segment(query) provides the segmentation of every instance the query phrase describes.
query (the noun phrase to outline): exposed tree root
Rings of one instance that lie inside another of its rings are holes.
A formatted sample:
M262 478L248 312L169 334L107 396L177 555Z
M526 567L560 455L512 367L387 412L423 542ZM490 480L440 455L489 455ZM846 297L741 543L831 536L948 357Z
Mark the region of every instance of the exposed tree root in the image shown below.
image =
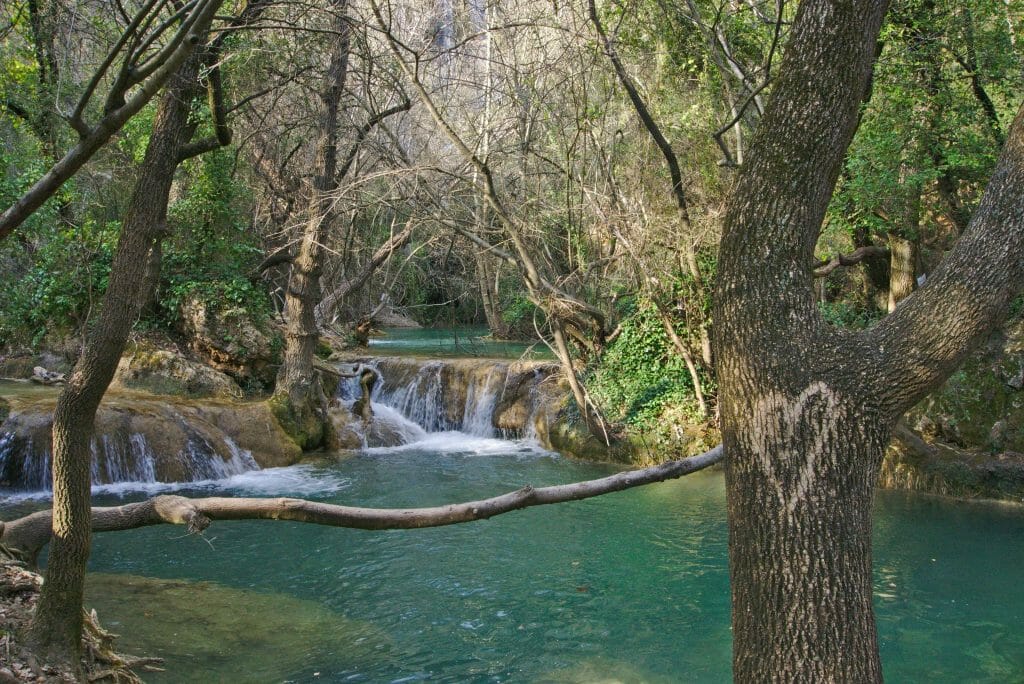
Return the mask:
M42 581L41 575L23 567L23 563L0 549L0 645L0 684L19 682L80 682L70 667L41 663L34 653L25 646L22 638L33 615ZM138 672L159 671L162 660L158 658L138 658L118 653L114 650L115 635L103 629L99 623L96 613L92 611L84 616L81 669L86 681L116 684L142 684Z

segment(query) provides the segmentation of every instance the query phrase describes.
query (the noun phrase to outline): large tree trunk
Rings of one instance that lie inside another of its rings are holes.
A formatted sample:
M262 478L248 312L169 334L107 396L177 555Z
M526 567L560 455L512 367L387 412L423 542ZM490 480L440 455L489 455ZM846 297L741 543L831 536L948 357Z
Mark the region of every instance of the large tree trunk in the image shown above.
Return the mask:
M338 115L347 75L349 55L349 26L346 14L346 0L335 0L330 4L333 15L332 28L339 39L332 53L320 96L321 108L313 185L310 191L307 220L298 254L293 261L285 301L286 336L284 353L271 405L282 425L304 450L320 447L326 437L326 401L312 365L319 336L315 310L321 299L320 277L324 258L323 242L330 222L332 200L331 193L336 188L338 160Z
M764 384L756 378L730 375L730 390L742 392L743 399L730 401L722 420L728 425L725 435L730 522L729 555L733 603L734 673L735 681L880 682L881 674L872 607L871 540L871 506L874 483L889 434L889 426L867 417L854 388L839 389L820 381L810 383L802 392L765 390Z
M728 213L721 247L714 319L723 439L726 448L733 620L733 673L736 681L870 682L882 680L871 605L870 507L872 487L890 426L870 415L856 384L860 376L842 353L841 333L824 326L815 306L810 268L817 234L855 126L875 53L875 40L888 2L807 1L801 4L779 81L751 147Z
M138 317L150 250L166 219L167 202L180 151L190 132L188 124L191 97L197 81L199 60L196 55L188 59L171 81L159 107L144 161L122 226L100 315L88 338L84 350L56 404L53 427L53 545L30 637L40 654L55 660L77 663L81 637L83 583L90 545L90 449L96 410L112 378L129 333Z
M856 126L858 105L868 81L886 1L805 0L799 8L785 62L743 169L726 218L716 284L715 323L724 447L726 451L734 637L733 672L736 681L882 681L871 604L870 506L881 455L897 419L951 373L973 345L999 321L1024 283L1024 215L1020 188L1024 186L1024 108L1019 115L986 193L966 233L925 287L869 331L847 332L826 326L815 306L808 265L846 151Z

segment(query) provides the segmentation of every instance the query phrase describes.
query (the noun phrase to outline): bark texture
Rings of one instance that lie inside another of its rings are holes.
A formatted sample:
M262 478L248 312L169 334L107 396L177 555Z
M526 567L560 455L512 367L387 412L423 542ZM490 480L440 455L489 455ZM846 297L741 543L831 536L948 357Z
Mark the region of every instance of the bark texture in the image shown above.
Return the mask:
M733 673L736 681L881 682L871 596L870 506L881 457L897 418L949 375L970 348L998 322L1024 283L1024 115L1019 113L987 191L964 236L930 280L873 329L856 333L834 329L823 321L813 302L813 251L843 158L857 124L858 108L869 81L886 0L805 0L798 10L784 64L743 168L726 218L716 287L715 322L723 438L729 458L726 466L733 596Z
M321 445L326 435L326 400L315 376L313 361L319 334L315 310L321 299L320 279L323 265L323 245L325 234L330 225L332 198L338 175L338 135L339 111L348 71L349 53L349 26L346 14L347 0L335 0L330 4L333 15L331 30L340 38L332 52L320 95L321 106L314 176L310 190L306 222L298 253L293 261L285 301L284 315L286 320L285 348L271 404L282 425L303 449L312 449Z
M199 58L195 55L184 63L162 97L138 180L124 218L99 319L88 337L84 350L56 404L53 427L53 545L30 637L39 652L55 660L76 662L81 640L83 583L90 545L90 449L96 410L112 378L129 333L139 315L150 253L165 224L167 203L180 149L190 133L188 122L191 96L198 78Z
M822 323L813 298L813 251L820 226L856 124L860 102L869 82L877 35L888 3L811 0L801 4L775 90L750 149L728 212L721 248L714 318L724 446L730 455L727 466L734 649L733 674L737 682L777 681L868 682L882 679L871 604L870 506L873 478L887 440L886 428L857 386L861 371L845 354L843 335Z
M890 277L888 301L888 312L894 311L899 303L908 297L917 287L916 273L917 253L917 247L914 241L893 234L889 236L890 262Z

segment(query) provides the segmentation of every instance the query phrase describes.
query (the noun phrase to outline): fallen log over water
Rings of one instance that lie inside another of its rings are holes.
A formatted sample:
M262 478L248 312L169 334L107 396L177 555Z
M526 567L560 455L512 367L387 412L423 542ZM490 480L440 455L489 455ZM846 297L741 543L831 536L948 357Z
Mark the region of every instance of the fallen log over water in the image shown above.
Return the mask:
M724 459L724 448L720 445L700 455L668 462L647 468L622 472L602 478L566 484L535 488L528 485L511 492L485 499L433 507L398 509L380 509L346 506L289 498L237 498L225 497L191 498L174 495L160 495L147 500L115 507L92 507L92 531L97 532L119 531L160 524L183 524L192 533L201 533L215 520L263 519L297 521L329 526L373 530L426 528L482 520L504 513L533 506L580 500L652 483L678 478L706 468ZM51 537L52 513L47 509L0 525L0 544L10 553L32 563Z

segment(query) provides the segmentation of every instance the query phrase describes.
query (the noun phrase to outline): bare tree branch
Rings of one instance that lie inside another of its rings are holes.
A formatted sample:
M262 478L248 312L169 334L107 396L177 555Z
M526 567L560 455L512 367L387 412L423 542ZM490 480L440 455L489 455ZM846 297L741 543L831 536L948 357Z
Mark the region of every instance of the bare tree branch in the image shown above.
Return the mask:
M119 531L160 524L185 524L190 532L201 532L215 520L269 519L295 521L337 527L371 530L427 528L483 520L502 514L534 506L581 500L680 477L702 470L723 460L726 454L720 445L702 454L642 469L621 472L607 477L560 485L535 488L528 485L514 491L486 499L425 508L381 509L345 506L292 498L233 498L217 497L193 499L174 495L161 495L145 501L114 507L93 507L92 512L92 531L97 532ZM0 543L32 560L50 539L52 512L47 509L0 525Z
M866 246L857 249L849 254L845 255L840 254L830 259L821 261L815 266L813 271L814 277L819 278L827 276L839 267L848 267L856 264L869 257L882 256L888 257L890 253L888 248L876 246Z
M133 116L156 94L167 80L197 47L223 0L202 0L190 16L189 31L179 31L173 51L164 50L166 59L149 76L131 96L113 109L107 111L96 125L90 128L83 124L80 128L81 140L55 164L30 188L0 215L0 239L5 238L45 202L71 177Z

